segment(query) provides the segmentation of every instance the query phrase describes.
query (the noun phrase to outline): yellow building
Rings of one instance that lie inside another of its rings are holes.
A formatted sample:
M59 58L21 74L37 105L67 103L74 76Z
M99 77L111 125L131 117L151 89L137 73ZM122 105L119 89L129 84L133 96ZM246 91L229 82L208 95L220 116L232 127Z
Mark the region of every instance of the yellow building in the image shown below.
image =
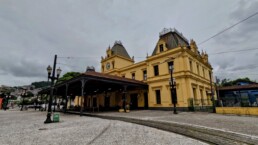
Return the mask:
M194 40L190 40L190 45L188 40L180 33L175 29L165 29L159 34L159 38L151 56L147 56L146 60L136 63L134 62L134 58L130 57L122 43L120 41L116 41L113 47L106 50L106 56L101 58L101 72L105 74L117 76L142 81L148 84L148 91L134 91L128 92L126 100L132 104L134 104L134 108L148 107L150 109L172 109L172 103L170 87L170 73L169 66L173 66L173 77L175 79L177 98L177 107L181 110L188 110L190 106L195 106L195 108L205 108L212 105L211 98L211 87L210 78L212 78L212 68L208 61L208 54L199 51L197 46ZM136 99L131 99L135 97L129 95L137 93Z
M148 109L160 109L171 110L176 103L178 110L201 109L209 108L212 106L211 97L211 88L212 68L208 61L208 56L205 52L200 52L194 40L190 40L190 42L180 33L175 29L165 29L159 33L159 38L151 56L147 56L146 60L135 63L134 58L129 55L123 45L120 41L116 41L112 47L107 49L104 57L101 57L101 72L95 72L94 69L89 69L90 71L83 73L79 76L63 82L55 86L56 91L56 95L63 96L62 98L65 99L66 105L65 109L85 111L92 110L106 110L124 108L129 105L131 109L139 109L143 108ZM49 90L44 90L40 93L49 93Z

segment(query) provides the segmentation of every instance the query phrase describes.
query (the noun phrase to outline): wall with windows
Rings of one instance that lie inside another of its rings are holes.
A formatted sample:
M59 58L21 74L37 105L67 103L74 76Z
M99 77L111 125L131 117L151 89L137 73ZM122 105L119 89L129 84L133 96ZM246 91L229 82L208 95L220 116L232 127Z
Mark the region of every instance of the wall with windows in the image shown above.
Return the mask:
M149 107L154 108L171 108L172 106L170 86L169 81L171 76L170 74L169 65L173 65L173 78L175 78L176 84L176 88L178 104L176 105L179 107L185 108L189 107L189 99L193 99L195 106L212 106L210 92L211 92L210 79L209 75L212 71L212 67L208 62L208 55L205 53L200 53L193 39L190 46L179 46L175 48L171 49L166 48L166 42L159 40L157 44L156 54L148 57L144 61L137 63L123 63L120 59L115 57L109 60L102 61L102 65L110 61L115 61L115 64L120 68L108 71L104 71L104 73L115 75L127 78L146 82L149 86L148 95L148 103ZM144 106L144 99L140 99L142 101L138 100L138 106ZM143 94L139 93L140 94L138 99L143 97ZM146 75L143 73L146 72Z
M144 80L144 76L143 72L146 71L147 71L147 69L146 62L141 62L139 63L125 67L119 70L119 76L125 76L125 78L129 78L132 79L132 75L134 74L135 76L135 80L145 81ZM148 76L148 71L147 74Z
M123 68L127 66L129 66L135 63L134 62L133 60L130 60L121 56L120 56L115 55L111 57L107 57L107 58L102 60L101 63L101 72L106 73L111 72L117 69Z
M173 78L175 78L176 83L177 93L178 107L189 107L189 99L193 99L195 106L211 106L212 104L210 100L211 98L207 92L211 92L210 86L210 82L208 72L212 70L208 65L203 63L200 58L196 58L196 55L191 53L187 48L179 47L174 49L165 51L153 56L149 57L144 61L124 67L115 71L108 73L113 74L117 73L117 75L123 77L132 79L134 73L134 79L142 81L144 80L144 70L147 72L147 80L145 80L149 85L148 100L149 107L172 107L171 95L169 81L171 76L170 75L169 65L173 65ZM160 102L157 103L157 89L160 93L160 98ZM158 74L156 69L156 76L155 74L155 68L158 69ZM141 102L143 103L138 105L141 106L145 103ZM175 59L170 59L172 57Z

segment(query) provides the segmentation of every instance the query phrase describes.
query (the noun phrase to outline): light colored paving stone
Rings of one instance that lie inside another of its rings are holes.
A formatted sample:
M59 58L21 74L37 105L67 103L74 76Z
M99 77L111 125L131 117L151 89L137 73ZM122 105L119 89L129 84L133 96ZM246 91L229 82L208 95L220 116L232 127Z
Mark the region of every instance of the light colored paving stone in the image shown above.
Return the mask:
M132 111L129 113L122 113L112 112L98 113L99 115L114 116L120 116L139 119L152 120L171 122L174 122L182 124L193 125L204 127L206 127L223 130L225 131L234 132L251 136L256 137L258 137L258 117L252 116L247 116L225 115L211 113L201 112L178 112L180 113L175 115L172 111L145 110L140 110L142 111Z
M44 120L46 119L46 112L30 111L4 111L0 110L0 145L45 145L47 144L56 145L60 144L65 145L89 144L96 145L128 145L126 144L135 145L141 144L152 145L156 145L160 144L165 145L169 145L173 144L178 145L192 145L207 144L181 135L180 135L156 129L139 125L118 121L101 119L97 118L89 117L81 117L77 115L67 115L61 114L59 123L43 124Z

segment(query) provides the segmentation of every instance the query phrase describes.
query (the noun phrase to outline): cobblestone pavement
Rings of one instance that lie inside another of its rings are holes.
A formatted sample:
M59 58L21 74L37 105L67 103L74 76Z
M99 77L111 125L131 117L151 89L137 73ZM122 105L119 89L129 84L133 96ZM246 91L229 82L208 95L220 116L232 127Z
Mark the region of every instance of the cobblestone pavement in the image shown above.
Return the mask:
M133 145L133 144L137 145L141 144L152 145L156 144L169 145L190 145L207 144L181 135L180 135L152 128L134 124L118 121L101 119L92 117L81 117L77 115L60 114L60 123L43 124L46 118L46 112L41 112L32 110L26 111L4 111L0 110L0 145L42 145L51 144L55 145L59 144L66 145L72 145L83 144L88 145L92 144L97 145L124 145L128 144ZM141 112L135 112L136 114Z
M120 116L132 118L151 120L163 121L181 123L179 124L184 124L197 126L209 128L218 129L225 131L234 132L249 135L254 137L258 137L258 117L252 116L247 116L225 115L211 113L201 112L179 112L179 114L175 114L171 111L146 110L140 110L142 111L131 111L130 113L108 112L102 113L98 113L98 115L116 116Z

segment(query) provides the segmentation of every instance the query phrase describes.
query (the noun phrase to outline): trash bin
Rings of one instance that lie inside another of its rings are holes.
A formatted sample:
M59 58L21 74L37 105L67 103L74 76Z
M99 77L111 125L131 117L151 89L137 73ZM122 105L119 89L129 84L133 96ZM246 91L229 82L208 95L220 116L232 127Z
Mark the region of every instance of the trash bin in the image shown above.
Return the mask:
M60 114L58 113L54 113L53 116L53 122L59 122L59 120Z

